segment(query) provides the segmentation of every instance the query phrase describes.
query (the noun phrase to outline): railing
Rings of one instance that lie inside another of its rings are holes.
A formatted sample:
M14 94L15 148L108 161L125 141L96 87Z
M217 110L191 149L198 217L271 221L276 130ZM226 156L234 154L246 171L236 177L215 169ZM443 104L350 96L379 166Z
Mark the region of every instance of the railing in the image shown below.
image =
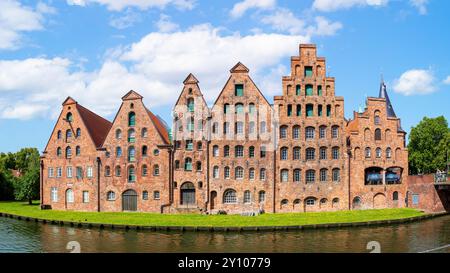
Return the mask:
M435 184L439 184L450 183L449 178L448 180L449 176L447 173L443 172L441 173L436 173L434 176L435 180Z

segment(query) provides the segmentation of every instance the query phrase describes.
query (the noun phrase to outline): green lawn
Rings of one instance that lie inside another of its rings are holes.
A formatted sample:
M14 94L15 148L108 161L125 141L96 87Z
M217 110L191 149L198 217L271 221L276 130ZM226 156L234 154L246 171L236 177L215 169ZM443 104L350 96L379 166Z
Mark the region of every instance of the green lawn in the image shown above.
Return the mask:
M187 214L177 214L173 215L150 213L97 212L82 212L66 211L40 210L39 206L37 202L31 206L23 202L0 202L0 212L36 218L51 220L58 220L76 222L101 223L106 224L156 226L198 226L221 227L265 226L280 226L303 225L333 223L341 223L371 221L400 219L405 218L423 215L424 213L417 210L408 208L402 209L369 210L361 211L348 211L309 213L273 214L265 214L253 217L236 215L209 215Z

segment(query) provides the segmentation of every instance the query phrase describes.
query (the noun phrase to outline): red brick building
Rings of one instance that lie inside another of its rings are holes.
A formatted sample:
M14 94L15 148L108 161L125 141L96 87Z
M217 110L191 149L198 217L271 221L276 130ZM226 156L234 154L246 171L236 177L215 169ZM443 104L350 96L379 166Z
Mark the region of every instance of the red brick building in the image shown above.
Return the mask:
M367 98L365 110L355 113L351 121L344 118L344 98L335 95L335 79L326 75L326 58L318 57L315 45L300 45L299 56L291 57L291 74L282 78L282 91L280 96L275 96L272 106L251 78L249 69L240 62L234 66L226 83L213 105L209 108L195 76L191 74L186 78L180 95L173 109L172 134L163 121L146 108L139 93L131 91L122 98L122 103L112 123L91 112L69 97L63 104L63 109L42 157L41 168L42 205L60 210L115 211L137 211L175 213L183 212L234 213L327 211L334 210L404 207L407 196L408 153L405 146L405 134L400 125L400 119L396 116L383 83L378 98Z

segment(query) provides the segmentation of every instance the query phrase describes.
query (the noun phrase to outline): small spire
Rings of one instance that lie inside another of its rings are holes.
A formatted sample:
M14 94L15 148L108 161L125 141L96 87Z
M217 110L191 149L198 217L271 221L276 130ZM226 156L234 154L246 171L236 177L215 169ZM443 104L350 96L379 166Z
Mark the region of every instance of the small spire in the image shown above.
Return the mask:
M379 98L382 98L386 100L386 106L387 116L390 117L396 117L396 115L391 103L387 92L387 88L385 83L383 77L381 79L379 95Z

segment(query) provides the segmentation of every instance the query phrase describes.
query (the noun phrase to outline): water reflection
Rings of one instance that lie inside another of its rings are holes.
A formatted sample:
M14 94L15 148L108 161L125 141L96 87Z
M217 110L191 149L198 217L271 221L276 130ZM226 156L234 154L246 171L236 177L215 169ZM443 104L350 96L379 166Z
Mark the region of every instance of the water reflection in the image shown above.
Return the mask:
M224 233L188 232L183 233L173 232L162 232L84 229L45 225L5 218L0 218L0 252L68 252L65 247L69 241L76 241L80 243L82 252L231 252L370 252L366 248L368 242L373 241L379 242L381 246L381 252L419 252L450 244L450 216L447 216L410 224L380 227L301 231ZM436 252L443 252L450 253L450 247Z

